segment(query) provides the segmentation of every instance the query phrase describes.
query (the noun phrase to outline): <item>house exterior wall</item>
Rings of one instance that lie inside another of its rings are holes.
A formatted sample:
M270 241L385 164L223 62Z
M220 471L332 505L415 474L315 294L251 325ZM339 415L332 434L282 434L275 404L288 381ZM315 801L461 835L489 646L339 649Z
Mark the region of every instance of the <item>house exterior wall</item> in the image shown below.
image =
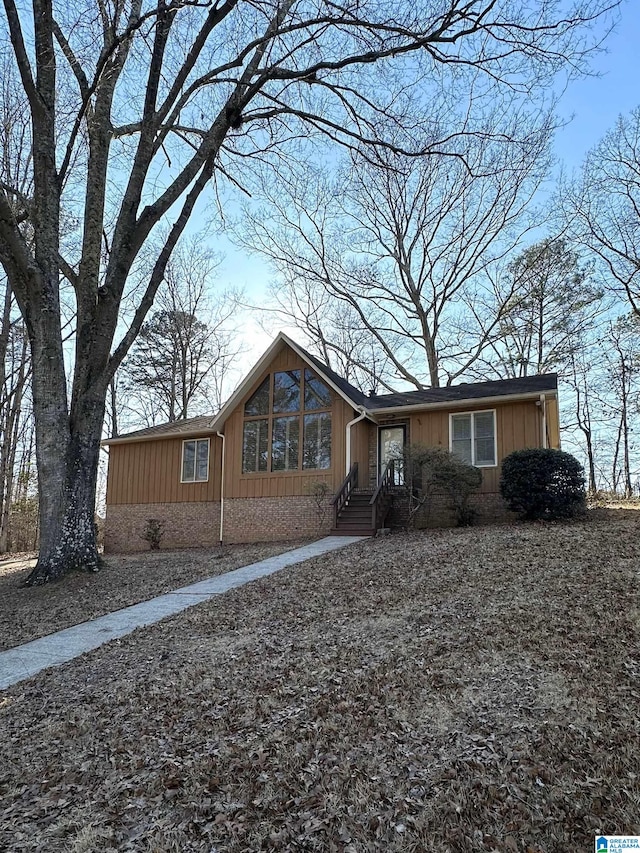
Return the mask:
M106 549L112 551L140 550L149 548L142 536L148 518L158 518L166 523L162 547L211 546L219 541L222 441L215 434L203 434L136 441L110 445L107 490ZM230 542L288 539L325 533L332 525L331 499L346 475L345 426L359 414L337 393L331 390L331 465L328 469L242 473L244 404L271 372L309 367L284 341L225 421L224 540ZM379 425L365 419L351 426L351 462L359 462L359 487L372 487L377 483L379 426L406 425L407 442L449 449L449 415L453 412L472 412L495 408L498 462L514 450L543 446L542 408L535 400L489 404L480 400L471 405L409 413L379 414ZM210 438L209 479L201 483L181 483L182 443L187 438ZM496 520L508 517L499 497L500 464L483 470L481 493L477 498L480 520ZM556 399L546 401L547 446L559 448L559 417ZM434 502L428 524L449 524L447 508ZM318 508L313 496L322 485L327 486L323 512Z
M107 485L107 505L171 503L195 503L220 499L220 479L221 441L217 436L205 433L196 437L210 439L209 462L209 474L207 482L181 483L182 449L183 437L110 445Z
M284 344L269 365L256 377L255 381L229 416L224 427L226 439L225 480L225 496L229 498L264 498L308 496L315 483L325 482L333 493L338 489L345 476L345 442L346 424L358 414L341 396L331 390L331 410L332 422L331 445L331 465L328 469L242 473L242 447L245 403L255 392L267 376L273 372L298 369L303 370L309 366L292 350ZM361 446L356 425L352 428L352 438L356 439L352 446L352 461L358 459L361 452Z
M149 543L143 537L149 519L158 519L164 523L164 530L161 541L161 548L211 547L219 542L219 533L220 503L211 501L175 502L106 505L105 553L126 553L149 550Z
M449 417L451 413L496 410L497 454L498 466L481 468L483 476L480 493L498 494L502 459L515 450L542 447L542 411L536 400L487 405L481 401L474 405L435 411L425 411L408 415L397 414L379 418L382 426L406 424L407 428L407 442L449 450ZM555 400L548 400L547 405L547 433L549 446L559 448L559 437L558 407Z
M220 501L204 502L129 504L116 504L107 506L105 542L105 552L110 553L128 553L149 550L149 543L143 537L149 518L163 521L164 527L161 543L161 549L174 549L200 547L213 547L219 543L220 523ZM333 523L333 511L330 494L319 504L311 495L257 499L245 498L226 499L224 503L224 542L228 544L267 541L283 541L300 538L310 538L328 533Z

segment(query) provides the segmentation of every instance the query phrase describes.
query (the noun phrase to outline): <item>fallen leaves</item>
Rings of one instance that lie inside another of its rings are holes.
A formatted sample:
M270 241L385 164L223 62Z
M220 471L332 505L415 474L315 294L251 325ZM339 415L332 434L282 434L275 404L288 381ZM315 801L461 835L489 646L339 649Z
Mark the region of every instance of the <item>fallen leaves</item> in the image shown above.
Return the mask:
M16 853L87 851L235 853L264 850L352 853L440 850L446 853L551 853L592 849L596 832L639 834L640 794L637 773L640 727L637 712L638 665L638 570L640 546L634 517L614 514L592 523L498 527L399 535L362 543L250 584L15 687L3 694L11 701L0 708L0 848Z
M21 586L33 566L32 555L24 555L24 559L4 558L0 561L0 650L10 648L56 631L148 599L209 577L215 576L283 552L304 543L300 542L287 542L227 546L205 550L167 551L105 556L103 569L96 574L71 573L55 584L26 589Z

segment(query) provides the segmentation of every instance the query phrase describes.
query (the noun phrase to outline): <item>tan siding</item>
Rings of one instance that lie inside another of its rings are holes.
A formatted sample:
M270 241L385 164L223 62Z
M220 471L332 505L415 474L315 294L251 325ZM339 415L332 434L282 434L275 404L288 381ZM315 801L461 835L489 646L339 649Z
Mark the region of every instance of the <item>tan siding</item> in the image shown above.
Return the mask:
M225 493L228 498L287 497L308 495L315 482L327 482L333 492L344 479L344 435L346 423L356 415L338 394L332 392L332 452L330 468L315 471L299 470L294 472L258 473L242 474L242 444L245 402L253 394L268 375L279 370L304 369L309 366L292 350L283 344L270 363L257 377L249 390L226 420L224 430L227 440L227 452L225 486Z
M182 439L176 438L137 442L110 447L107 499L109 505L189 502L196 503L219 500L221 443L217 436L210 436L209 482L180 484ZM309 495L314 483L326 482L333 493L345 477L345 436L347 423L359 414L338 394L332 391L332 465L328 470L242 474L242 443L244 403L271 372L287 369L304 369L306 365L285 343L230 415L225 424L225 498L286 498ZM531 401L493 406L496 412L498 456L499 461L514 450L542 445L542 410ZM407 424L408 441L449 449L449 411L439 410L404 416L398 415L380 419L386 425ZM358 461L362 473L361 484L365 484L377 452L377 426L365 420L352 427L352 462ZM555 399L547 402L547 420L550 446L559 446L558 408ZM482 492L494 492L498 489L500 469L483 469ZM480 403L464 411L487 410L487 406Z
M481 411L491 408L496 410L497 447L498 463L514 450L541 446L541 413L534 400L525 402L500 404L489 407L480 403L476 406L465 408L464 412ZM433 411L411 415L409 433L411 442L449 450L449 411ZM481 493L493 493L499 491L500 465L493 468L482 468L483 481L481 487ZM397 416L393 421L389 420L389 424L403 422Z
M209 480L202 483L180 483L181 469L182 439L178 438L141 442L111 446L110 451L107 503L111 505L189 502L199 502L219 499L220 441L217 437L210 437Z
M357 461L359 468L359 486L368 486L369 444L369 435L370 425L368 421L364 420L353 425L351 429L351 443L352 447L351 456L351 461L352 465ZM346 433L346 423L344 426L343 433Z
M547 432L549 448L560 449L560 432L559 417L558 402L554 399L546 400Z

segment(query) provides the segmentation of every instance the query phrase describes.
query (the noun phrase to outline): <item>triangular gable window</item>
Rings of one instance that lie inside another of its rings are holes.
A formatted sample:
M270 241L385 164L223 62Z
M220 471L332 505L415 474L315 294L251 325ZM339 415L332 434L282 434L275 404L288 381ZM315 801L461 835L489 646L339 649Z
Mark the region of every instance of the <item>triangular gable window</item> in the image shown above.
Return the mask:
M245 416L265 415L269 414L270 381L270 377L267 377L252 396L247 401L245 405L244 412Z

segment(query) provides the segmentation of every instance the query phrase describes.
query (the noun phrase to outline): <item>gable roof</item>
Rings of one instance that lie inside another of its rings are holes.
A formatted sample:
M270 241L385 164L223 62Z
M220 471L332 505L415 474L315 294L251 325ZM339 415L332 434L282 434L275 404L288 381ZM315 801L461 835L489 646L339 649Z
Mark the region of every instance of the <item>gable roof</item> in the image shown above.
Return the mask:
M231 412L255 383L255 379L271 361L282 344L288 346L302 358L308 365L322 376L329 386L354 408L361 408L367 399L364 394L344 380L330 368L317 359L281 331L270 346L246 376L227 401L213 421L213 429L219 430Z
M195 435L201 435L206 432L210 432L213 419L212 415L206 415L175 421L139 430L119 436L112 437L102 441L103 446L145 440L158 439L181 436L185 438Z
M470 383L405 392L401 392L375 396L368 398L368 408L374 411L403 407L410 407L430 404L435 405L466 402L504 397L537 395L541 393L555 393L557 389L557 374L549 373L504 380L492 380L475 383Z
M354 409L364 412L369 418L375 420L375 415L408 410L431 408L441 408L448 405L472 405L480 400L488 403L510 398L523 399L532 398L544 393L555 396L557 392L557 374L551 373L504 380L494 380L418 390L367 396L315 356L296 343L281 331L269 347L246 375L216 416L202 416L140 430L125 435L104 440L104 445L181 436L186 437L218 432L230 414L255 383L257 376L267 367L282 345L288 346L295 352L340 396Z
M506 397L557 392L557 373L551 373L501 380L492 380L411 391L396 392L379 395L366 395L337 374L315 356L295 344L298 352L323 376L330 379L356 407L363 407L371 413L386 409L468 402L480 399Z

